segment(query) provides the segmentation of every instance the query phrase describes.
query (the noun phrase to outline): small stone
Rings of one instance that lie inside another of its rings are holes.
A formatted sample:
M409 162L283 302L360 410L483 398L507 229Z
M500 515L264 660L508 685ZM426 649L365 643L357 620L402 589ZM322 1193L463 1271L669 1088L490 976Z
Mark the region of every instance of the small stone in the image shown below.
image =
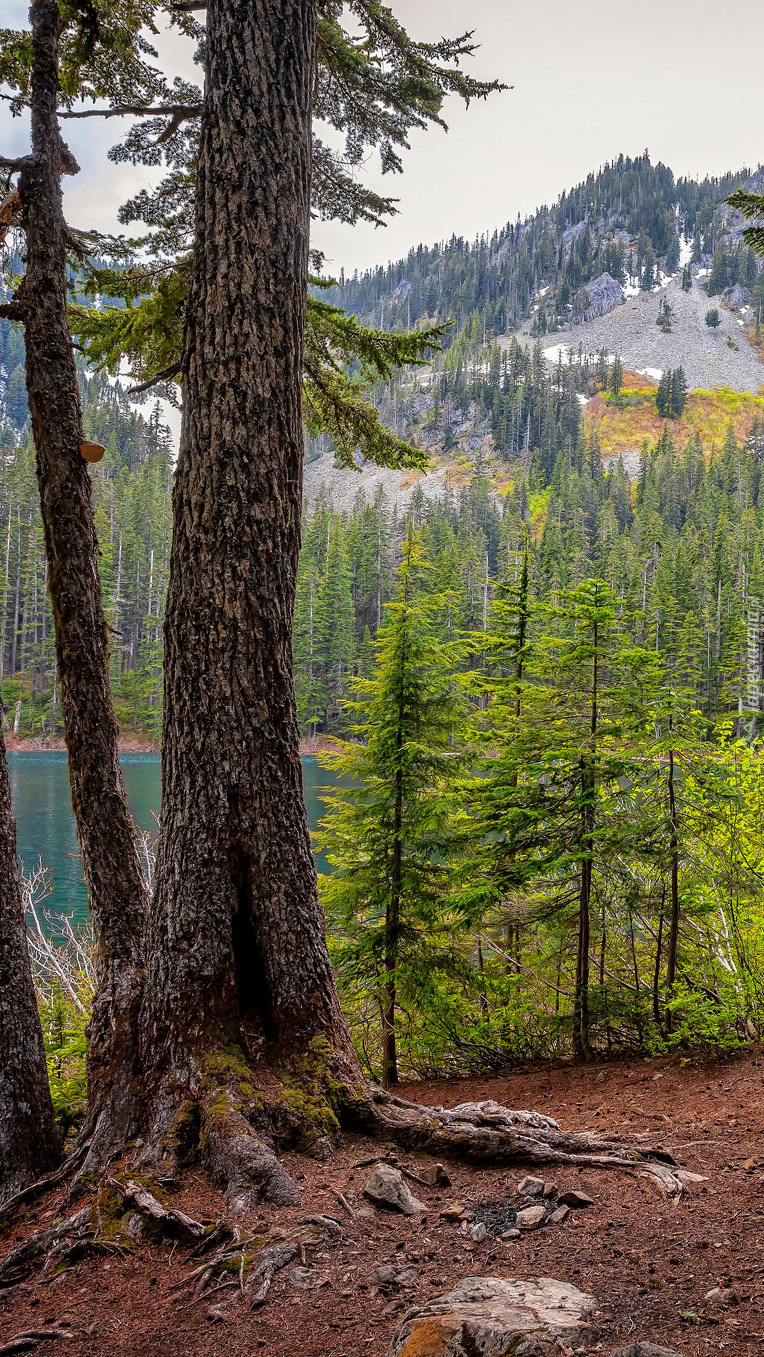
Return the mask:
M319 1273L308 1267L296 1267L290 1272L289 1277L291 1285L298 1289L311 1290L331 1285L330 1279L327 1275Z
M519 1238L521 1235L521 1231L516 1228L510 1228L502 1233L500 1237L503 1240L513 1240Z
M442 1163L427 1166L420 1175L424 1182L431 1186L447 1187L451 1186L451 1180Z
M426 1210L425 1206L411 1193L400 1171L385 1163L378 1163L374 1167L364 1186L363 1195L376 1205L384 1209L396 1211L408 1216L423 1214Z
M534 1229L541 1225L545 1220L546 1216L546 1211L544 1206L540 1204L538 1205L529 1207L517 1212L516 1225L520 1230L529 1230Z
M481 1222L479 1222L472 1225L469 1232L473 1242L478 1244L484 1242L487 1237L487 1230L485 1224Z
M206 1314L208 1320L213 1323L218 1323L224 1321L225 1315L224 1310L218 1306L212 1306L207 1309Z
M411 1263L402 1267L397 1267L390 1265L381 1265L374 1269L370 1275L369 1281L381 1289L393 1289L411 1285L419 1275L419 1269Z
M566 1220L570 1213L570 1208L567 1206L560 1206L550 1215L549 1220L551 1224L558 1225L562 1224Z
M525 1176L518 1185L517 1190L518 1194L533 1197L543 1195L545 1186L544 1181L538 1178L530 1176Z
M637 1342L618 1349L612 1357L683 1357L675 1349L671 1349L648 1342Z
M465 1213L465 1207L459 1203L448 1203L440 1212L440 1217L445 1220L457 1222L463 1220Z
M552 1180L548 1180L544 1183L543 1194L544 1198L557 1198L559 1195L559 1190L556 1184Z
M705 1299L725 1306L736 1303L737 1298L733 1289L727 1288L714 1287L705 1294Z
M593 1198L584 1192L575 1190L569 1190L558 1197L559 1204L571 1207L575 1209L580 1209L588 1207L594 1204Z

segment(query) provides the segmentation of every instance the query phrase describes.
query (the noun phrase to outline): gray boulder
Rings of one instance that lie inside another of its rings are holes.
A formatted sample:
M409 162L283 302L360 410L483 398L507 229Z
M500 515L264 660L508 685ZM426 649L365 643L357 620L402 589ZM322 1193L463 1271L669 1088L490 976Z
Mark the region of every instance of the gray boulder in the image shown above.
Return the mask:
M453 1290L408 1313L391 1341L388 1357L447 1357L500 1357L511 1352L514 1357L558 1357L563 1346L575 1349L595 1343L600 1335L591 1318L596 1305L594 1298L563 1282L543 1277L525 1281L491 1277L469 1277L462 1280Z
M752 301L752 294L749 288L737 283L723 294L724 298L731 309L736 310Z
M573 299L573 319L575 323L589 322L605 316L620 306L624 298L621 286L609 273L604 273L580 289Z
M637 1342L618 1349L612 1357L683 1357L680 1353L674 1350L648 1342Z
M385 1163L379 1163L374 1166L363 1189L363 1195L374 1204L382 1208L399 1212L407 1216L412 1216L425 1212L425 1206L413 1196L399 1170Z

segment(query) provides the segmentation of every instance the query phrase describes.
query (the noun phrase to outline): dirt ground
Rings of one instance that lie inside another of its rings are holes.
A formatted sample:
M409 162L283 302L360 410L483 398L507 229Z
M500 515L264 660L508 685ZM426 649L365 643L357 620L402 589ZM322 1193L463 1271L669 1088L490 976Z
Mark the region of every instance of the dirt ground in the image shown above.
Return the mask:
M138 1245L130 1256L87 1260L0 1308L0 1347L19 1331L57 1324L72 1331L71 1340L43 1344L36 1351L70 1357L254 1357L382 1357L401 1315L413 1304L449 1289L463 1276L555 1277L596 1296L603 1340L589 1351L609 1355L627 1341L652 1340L694 1357L721 1351L741 1357L764 1351L764 1052L753 1050L721 1063L633 1060L589 1067L535 1068L491 1078L423 1084L401 1090L405 1096L445 1105L486 1098L551 1114L566 1128L649 1138L672 1150L683 1167L708 1177L675 1204L665 1199L652 1181L630 1172L593 1170L550 1172L562 1192L576 1186L594 1199L592 1207L572 1212L562 1226L550 1225L507 1242L491 1239L473 1245L457 1224L442 1219L439 1212L452 1200L469 1205L502 1202L514 1193L523 1169L478 1169L450 1163L451 1188L410 1187L427 1206L426 1217L410 1219L377 1211L369 1218L348 1215L333 1193L342 1192L354 1212L363 1207L362 1188L369 1169L352 1166L380 1151L375 1142L348 1138L330 1165L291 1156L288 1162L304 1193L302 1210L261 1209L253 1219L270 1222L272 1235L310 1213L329 1214L343 1224L342 1242L319 1251L312 1266L327 1283L316 1290L296 1290L287 1270L275 1279L265 1308L254 1311L236 1297L217 1320L208 1317L209 1301L193 1302L190 1288L176 1289L192 1266L180 1247ZM171 1202L206 1220L223 1215L221 1200L193 1177ZM420 1270L407 1290L385 1294L370 1277L377 1265L408 1262ZM704 1297L714 1287L734 1290L735 1300L727 1305ZM401 1154L403 1165L420 1172L426 1161ZM11 1243L31 1228L25 1220L8 1236ZM53 1202L45 1211L46 1222L57 1213Z

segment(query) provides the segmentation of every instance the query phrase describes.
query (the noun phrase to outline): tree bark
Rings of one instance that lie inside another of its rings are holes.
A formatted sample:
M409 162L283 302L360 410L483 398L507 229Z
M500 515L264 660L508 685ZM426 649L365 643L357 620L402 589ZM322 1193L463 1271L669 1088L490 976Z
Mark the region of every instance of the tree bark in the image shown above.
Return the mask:
M671 907L667 952L666 985L669 1000L673 998L676 976L680 914L678 825L675 786L675 768L674 751L672 747L669 751L668 774L669 810L670 820L670 861ZM672 1031L673 1015L671 1008L667 1006L664 1010L664 1024L667 1033Z
M145 1063L153 1101L151 1145L167 1144L183 1097L200 1098L208 1113L204 1140L214 1168L227 1178L250 1153L251 1108L241 1096L241 1078L212 1054L265 1041L275 1063L299 1067L322 1037L348 1077L361 1079L333 982L309 836L293 684L291 641L300 532L303 456L301 398L310 219L311 111L316 35L316 5L302 0L214 0L207 9L205 97L197 185L194 277L188 306L183 367L183 422L174 496L174 531L165 630L165 712L161 822L155 903L149 940L150 976L144 1025ZM243 1163L242 1180L257 1189L258 1165ZM286 1188L283 1178L267 1185L277 1195Z
M31 9L33 52L32 81L32 155L19 180L26 233L27 270L17 297L23 310L26 350L26 374L45 539L71 793L98 950L98 987L88 1036L89 1128L101 1125L93 1145L94 1155L103 1137L117 1144L136 1127L137 1020L141 986L141 934L145 910L145 891L118 755L118 731L109 684L107 632L102 603L89 473L78 448L82 440L80 399L67 316L67 230L62 206L61 175L77 169L60 136L57 117L59 8L55 0L34 0ZM98 1155L108 1156L108 1144L104 1143Z
M42 1034L27 949L25 923L16 852L16 829L11 805L10 788L4 737L0 728L0 1204L58 1164L61 1158L61 1145L50 1094Z

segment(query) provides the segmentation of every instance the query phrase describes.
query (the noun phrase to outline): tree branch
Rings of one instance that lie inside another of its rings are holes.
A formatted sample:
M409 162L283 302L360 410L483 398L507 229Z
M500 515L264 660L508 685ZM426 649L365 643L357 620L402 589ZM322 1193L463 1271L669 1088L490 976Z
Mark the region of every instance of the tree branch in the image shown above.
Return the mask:
M179 374L183 364L179 361L169 367L143 383L128 389L125 394L132 395L141 393Z
M63 119L77 119L97 117L108 118L119 116L168 116L179 120L200 116L202 109L202 105L178 105L150 107L135 105L126 105L104 110L97 109L69 111L65 110L59 112L59 117ZM12 162L19 167L24 162ZM0 167L4 163L0 159Z
M25 308L18 302L15 301L10 303L0 304L0 317L16 321L23 321L25 317Z
M0 168L12 172L20 171L30 166L33 162L34 157L30 154L19 158L11 158L0 156Z

